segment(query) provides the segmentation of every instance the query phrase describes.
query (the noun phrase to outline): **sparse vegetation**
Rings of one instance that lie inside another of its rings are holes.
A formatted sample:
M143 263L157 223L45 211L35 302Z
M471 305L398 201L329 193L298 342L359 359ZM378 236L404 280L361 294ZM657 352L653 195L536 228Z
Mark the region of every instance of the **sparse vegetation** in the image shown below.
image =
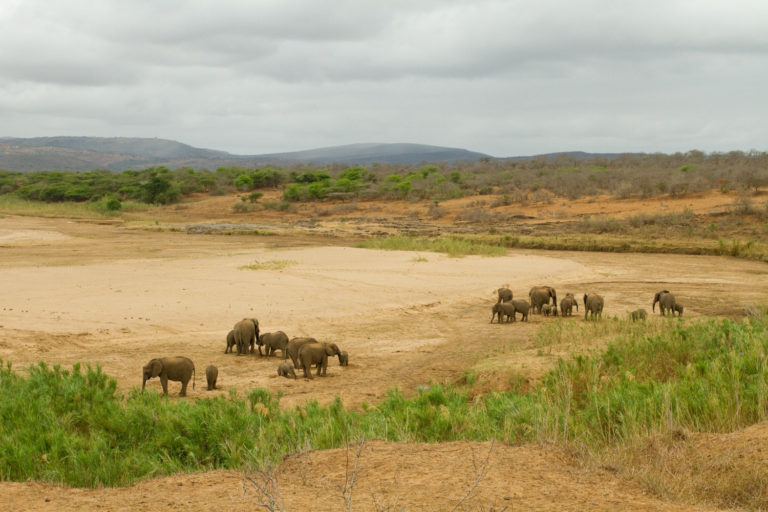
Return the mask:
M402 236L394 236L386 238L369 240L357 245L361 248L392 250L441 252L453 257L461 257L469 255L496 256L503 256L508 251L502 246L485 243L484 241L468 237L451 236L435 238L422 238Z

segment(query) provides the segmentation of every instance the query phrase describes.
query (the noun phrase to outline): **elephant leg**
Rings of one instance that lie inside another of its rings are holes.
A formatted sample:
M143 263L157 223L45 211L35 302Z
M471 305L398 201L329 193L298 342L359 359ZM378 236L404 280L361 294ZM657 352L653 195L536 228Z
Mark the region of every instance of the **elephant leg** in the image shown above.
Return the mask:
M160 377L162 389L163 389L163 393L166 397L168 394L167 387L168 383L168 379L166 375L161 375Z
M181 390L179 396L186 396L186 390L189 378L184 380L182 380L182 385Z

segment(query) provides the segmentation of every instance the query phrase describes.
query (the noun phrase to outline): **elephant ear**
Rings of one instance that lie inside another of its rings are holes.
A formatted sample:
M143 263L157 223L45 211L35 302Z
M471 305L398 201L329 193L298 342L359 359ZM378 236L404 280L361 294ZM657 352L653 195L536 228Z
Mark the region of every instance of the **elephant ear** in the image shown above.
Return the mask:
M158 359L154 359L150 362L151 368L151 376L154 378L159 376L162 371L163 367L163 366L162 362Z

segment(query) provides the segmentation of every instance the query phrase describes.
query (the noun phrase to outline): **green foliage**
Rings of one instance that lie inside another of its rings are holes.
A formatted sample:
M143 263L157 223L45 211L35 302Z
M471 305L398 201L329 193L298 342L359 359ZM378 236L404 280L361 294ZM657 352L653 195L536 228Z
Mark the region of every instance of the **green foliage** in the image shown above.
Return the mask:
M345 409L339 398L325 408L314 402L292 409L280 409L279 397L263 389L253 389L243 398L233 391L230 396L189 402L165 398L153 391L142 393L134 388L126 398L117 393L116 382L97 369L75 365L71 371L40 364L29 368L26 378L12 371L10 365L0 369L0 468L2 479L19 481L35 479L88 487L124 485L142 478L185 471L243 467L279 460L283 455L307 448L320 449L342 446L347 440L361 437L413 442L498 439L509 443L579 441L595 451L634 439L679 428L695 431L730 431L761 421L768 412L768 319L763 314L741 322L718 320L690 323L670 319L663 331L621 320L601 322L612 339L606 350L559 361L537 389L526 391L493 392L471 402L466 391L430 383L411 396L393 388L376 408L364 404L359 411ZM559 335L567 339L584 326L569 323Z
M242 174L235 179L234 183L235 187L241 190L248 190L253 187L253 180L251 176L247 174Z
M302 172L301 173L295 172L290 173L291 180L296 183L304 183L304 184L320 182L327 181L331 179L329 173L324 169L319 170Z

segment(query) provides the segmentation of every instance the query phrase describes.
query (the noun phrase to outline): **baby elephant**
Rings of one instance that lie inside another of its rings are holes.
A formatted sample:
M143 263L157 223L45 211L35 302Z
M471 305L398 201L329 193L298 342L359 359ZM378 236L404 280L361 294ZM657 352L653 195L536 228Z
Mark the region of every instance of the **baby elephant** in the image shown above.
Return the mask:
M287 378L292 377L293 379L297 379L294 369L291 364L285 363L281 363L278 367L277 372L278 376L283 376Z
M673 313L672 311L673 317L676 312L680 317L683 315L684 307L681 303L677 302L676 302L674 306L672 306Z
M343 366L348 366L349 363L347 351L341 351L338 356L340 365Z
M647 318L647 312L645 309L641 308L636 310L635 310L630 313L630 317L633 322L640 320L646 320Z
M213 365L209 365L206 369L206 373L207 385L208 385L207 390L216 390L216 384L218 373L217 367Z

